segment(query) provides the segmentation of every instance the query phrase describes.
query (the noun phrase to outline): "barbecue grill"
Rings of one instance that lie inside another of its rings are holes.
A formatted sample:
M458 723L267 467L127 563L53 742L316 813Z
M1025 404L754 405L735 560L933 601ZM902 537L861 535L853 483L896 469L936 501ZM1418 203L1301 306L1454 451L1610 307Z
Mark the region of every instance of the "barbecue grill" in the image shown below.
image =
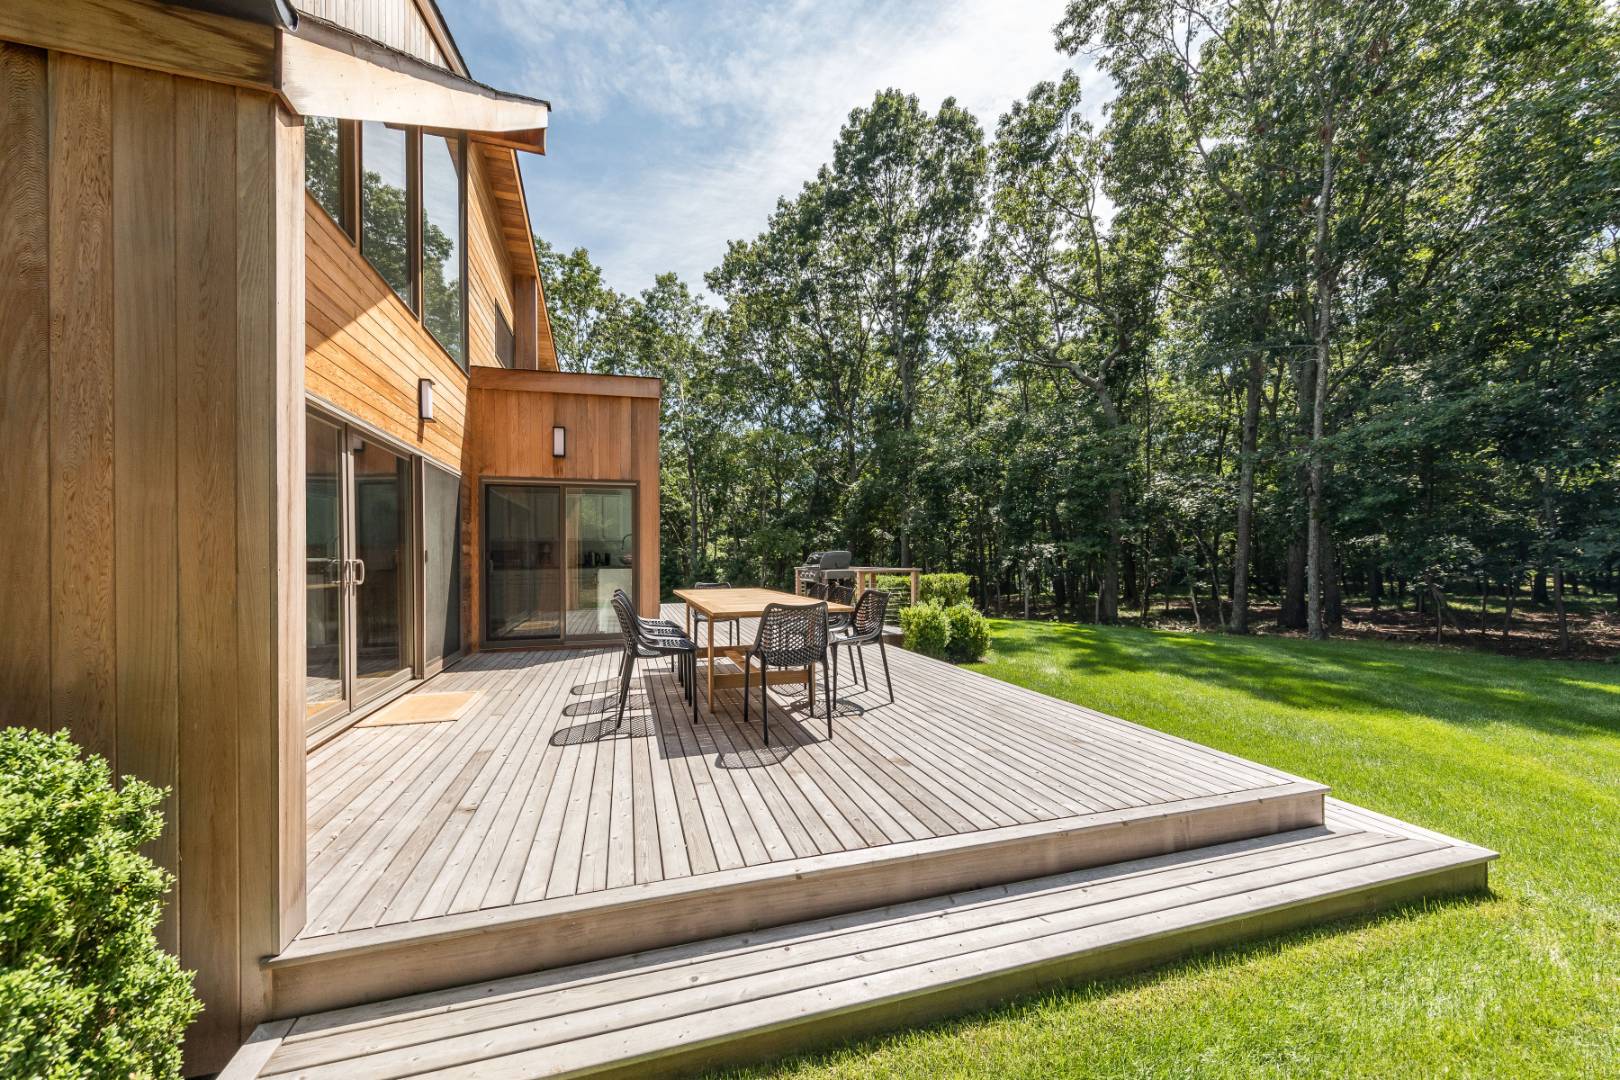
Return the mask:
M846 584L852 591L856 574L851 568L853 553L845 549L811 553L806 564L797 567L796 571L800 592L808 595L825 598L829 584Z

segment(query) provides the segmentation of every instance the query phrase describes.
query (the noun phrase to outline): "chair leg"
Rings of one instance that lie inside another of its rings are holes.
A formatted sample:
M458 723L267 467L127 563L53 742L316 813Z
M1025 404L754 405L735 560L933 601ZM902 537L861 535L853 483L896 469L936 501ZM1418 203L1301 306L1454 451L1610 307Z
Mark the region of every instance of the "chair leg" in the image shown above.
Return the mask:
M885 678L887 684L890 704L894 701L894 693L892 685L892 680L886 655L886 648L881 636L878 643L884 670Z
M761 658L761 702L763 741L765 745L769 746L769 716L768 711L769 707L768 692L768 664Z
M855 646L856 655L859 659L861 682L863 690L869 689L867 678L866 666L864 660L864 645L860 644Z
M688 691L692 706L692 720L695 727L698 721L698 695L695 658L696 658L695 648L692 652L686 654L685 662L689 673L688 684Z
M744 720L745 724L749 722L750 699L750 686L752 662L749 657L745 656L743 665L745 678L744 693Z
M617 707L615 730L619 730L622 726L629 689L632 680L635 659L633 653L626 649L624 661L621 667L620 684Z
M833 724L833 707L834 699L827 684L827 673L826 666L824 663L822 673L824 694L827 704L827 729L829 742L832 738Z
M838 686L838 650L835 646L829 649L832 674L832 685L835 690Z

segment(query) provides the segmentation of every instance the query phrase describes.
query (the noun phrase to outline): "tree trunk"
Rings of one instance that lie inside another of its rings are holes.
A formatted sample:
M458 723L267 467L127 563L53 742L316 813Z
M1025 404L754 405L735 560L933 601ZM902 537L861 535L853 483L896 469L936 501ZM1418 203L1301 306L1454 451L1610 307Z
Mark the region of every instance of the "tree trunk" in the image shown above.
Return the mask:
M1236 513L1236 533L1233 568L1232 616L1227 628L1234 634L1248 634L1248 578L1253 543L1252 528L1258 430L1264 370L1264 354L1257 347L1252 352L1246 375L1246 397L1240 445L1240 469Z
M1502 639L1504 643L1509 640L1512 617L1513 617L1517 588L1516 584L1507 590L1505 600L1505 614L1502 629Z
M1565 573L1562 564L1556 564L1553 572L1554 582L1554 600L1558 622L1558 646L1560 654L1568 654L1570 647L1569 631L1565 601Z
M1331 348L1331 319L1336 275L1328 247L1334 184L1333 125L1335 120L1331 96L1326 103L1321 134L1322 148L1322 176L1317 208L1314 258L1316 283L1314 400L1311 427L1309 464L1306 585L1307 591L1307 623L1309 636L1314 639L1326 639L1327 631L1323 618L1323 560L1327 543L1323 499L1323 467L1322 452Z
M1279 616L1279 625L1289 629L1304 629L1306 625L1305 600L1305 552L1303 543L1297 538L1289 542L1286 553L1284 593Z
M1099 588L1097 609L1099 622L1114 623L1118 620L1120 524L1122 513L1122 500L1120 492L1116 486L1108 492L1106 518L1108 541Z
M1534 603L1544 605L1551 602L1548 586L1548 574L1545 566L1536 566L1534 573L1532 592L1532 599Z

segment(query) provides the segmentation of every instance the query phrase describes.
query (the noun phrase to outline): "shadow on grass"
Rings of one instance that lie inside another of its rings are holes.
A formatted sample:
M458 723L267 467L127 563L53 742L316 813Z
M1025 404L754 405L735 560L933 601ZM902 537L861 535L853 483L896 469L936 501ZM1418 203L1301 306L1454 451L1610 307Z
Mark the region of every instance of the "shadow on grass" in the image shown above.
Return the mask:
M1401 710L1452 724L1512 723L1559 735L1587 736L1620 732L1620 678L1599 669L1584 677L1573 675L1565 662L1480 656L1415 646L1341 641L1315 642L1053 623L1027 624L997 622L992 655L1018 665L1038 659L1057 660L1062 668L1078 676L1114 673L1175 673L1266 701L1306 711Z
M999 1003L916 1025L900 1024L874 1035L823 1044L815 1048L767 1062L704 1074L707 1080L737 1080L790 1075L801 1069L831 1069L847 1058L875 1055L900 1039L965 1037L970 1028L1001 1022L1029 1022L1032 1038L1041 1011L1051 1008L1079 1008L1111 996L1195 975L1213 965L1239 965L1342 936L1369 926L1449 909L1478 907L1499 899L1490 889L1466 894L1414 900L1379 911L1317 924L1212 949L1198 949L1132 973L1097 979L1085 979L1019 994Z

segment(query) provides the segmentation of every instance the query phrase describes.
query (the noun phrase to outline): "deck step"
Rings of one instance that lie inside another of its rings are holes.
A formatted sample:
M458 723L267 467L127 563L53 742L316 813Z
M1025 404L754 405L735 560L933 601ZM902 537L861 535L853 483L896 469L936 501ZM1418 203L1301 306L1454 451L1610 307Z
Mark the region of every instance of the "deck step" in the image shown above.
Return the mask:
M535 971L1033 878L1318 825L1323 819L1326 787L1309 781L1292 781L1249 790L822 855L299 940L268 962L275 1013L283 1017Z
M421 1075L500 1078L667 1074L780 1054L812 1043L858 1035L979 1007L1029 989L1142 968L1184 953L1413 899L1483 889L1493 852L1331 800L1323 826L1035 879L264 1024L221 1079L304 1076L353 1080Z

